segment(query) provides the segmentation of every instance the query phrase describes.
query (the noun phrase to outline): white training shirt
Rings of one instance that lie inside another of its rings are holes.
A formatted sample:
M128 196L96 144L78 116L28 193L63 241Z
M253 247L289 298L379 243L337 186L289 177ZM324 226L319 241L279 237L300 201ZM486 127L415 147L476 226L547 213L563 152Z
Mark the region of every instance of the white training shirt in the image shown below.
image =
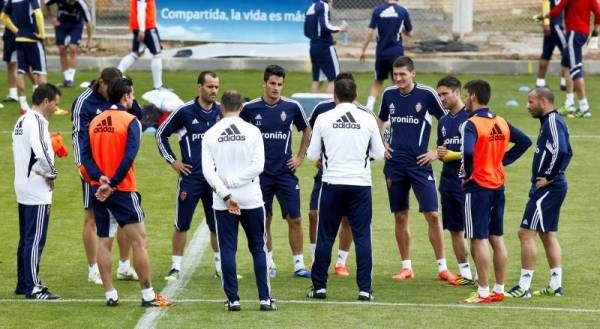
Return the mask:
M30 110L20 117L15 125L12 135L13 143L12 147L15 167L15 174L14 185L18 204L33 205L51 204L52 198L52 192L44 176L49 177L56 177L57 172L54 166L54 154L50 134L48 128L48 122L43 115L33 110Z
M259 129L238 117L225 117L219 121L205 133L202 143L202 165L203 173L207 181L213 189L213 209L218 210L227 210L223 198L229 194L238 202L240 209L252 209L262 207L264 204L260 187L259 176L264 168L265 159L263 139Z
M309 159L314 160L321 158L323 170L323 182L337 185L372 186L371 180L370 159L384 159L384 145L375 119L373 115L351 103L340 103L333 109L318 116L316 120L307 154Z

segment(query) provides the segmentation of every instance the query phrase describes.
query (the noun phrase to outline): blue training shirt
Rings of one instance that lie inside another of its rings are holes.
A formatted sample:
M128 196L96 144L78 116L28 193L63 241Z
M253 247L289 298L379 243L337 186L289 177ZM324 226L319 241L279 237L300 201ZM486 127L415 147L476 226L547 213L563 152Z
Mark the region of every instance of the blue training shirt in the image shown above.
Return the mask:
M461 152L462 142L461 125L468 119L469 115L465 108L464 108L454 115L449 113L439 119L437 130L437 146L444 146L450 151ZM459 174L461 163L460 159L454 161L444 162L439 185L439 190L445 192L462 192L461 181L460 183Z
M376 57L380 59L390 59L394 60L398 57L403 55L404 51L401 33L404 31L411 32L413 29L408 10L396 3L383 3L374 8L371 19L368 27L372 29L377 29L377 36Z
M339 31L339 27L335 26L330 23L330 10L329 5L321 0L314 0L307 10L305 15L304 30L305 36L310 39L311 45L323 45L330 46L335 44L332 33Z
M91 16L89 8L85 0L77 0L73 2L70 2L66 0L45 0L45 5L48 6L56 3L57 9L57 18L60 23L59 28L70 29L76 27L83 27L84 23L91 21Z
M244 104L240 116L244 120L254 125L261 131L263 138L265 150L265 166L263 174L276 175L291 171L288 167L287 163L292 157L292 132L291 128L292 124L296 127L298 131L302 131L310 126L303 109L299 103L294 100L288 98L282 97L276 103L272 105L267 104L262 97L250 101Z
M169 136L176 132L179 137L179 144L181 152L182 162L192 165L191 175L186 176L182 176L182 179L191 178L197 178L206 181L202 172L202 142L205 132L215 124L220 117L220 104L216 101L209 110L201 107L197 98L183 105L174 111L159 127L156 134L156 140L159 151L161 155L168 163L172 163L176 160L176 156L172 150L168 140Z
M547 180L553 180L553 184L561 183L566 184L565 171L570 162L573 154L569 139L569 130L565 121L555 110L540 118L541 126L532 163L532 174L531 181L534 185L537 177L546 177Z
M407 94L402 94L397 86L388 87L383 93L379 116L380 120L385 122L390 121L390 137L389 144L393 150L391 159L385 161L384 172L387 177L393 177L395 170L400 170L404 168L418 166L417 161L418 156L427 152L432 122L432 116L438 119L445 115L446 111L438 97L436 91L430 87L415 82L413 89Z
M36 40L39 38L34 34L40 34L37 27L34 14L34 10L42 10L38 0L25 0L19 1L9 0L6 1L2 10L9 16L14 24L19 29L15 36Z

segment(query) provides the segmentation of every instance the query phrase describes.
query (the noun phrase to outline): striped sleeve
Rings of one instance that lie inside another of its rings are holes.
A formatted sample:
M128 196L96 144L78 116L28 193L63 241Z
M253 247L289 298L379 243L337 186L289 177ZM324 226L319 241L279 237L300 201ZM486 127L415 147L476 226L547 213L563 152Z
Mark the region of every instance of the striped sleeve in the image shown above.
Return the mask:
M569 150L568 151L567 133L564 127L558 123L557 117L557 113L551 113L544 127L544 134L546 138L545 148L551 153L551 157L547 167L543 168L541 172L543 173L548 180L552 180L559 172L563 166L562 165L563 160L568 156Z
M91 22L92 20L90 9L85 0L77 0L77 2L79 5L84 15L83 17L84 17L85 22Z
M81 155L83 149L89 148L89 140L88 129L91 119L85 109L85 105L86 99L93 93L92 89L87 89L79 96L75 100L72 106L72 114L73 130L72 135L75 163L78 167L82 165Z
M169 136L183 127L183 125L180 120L182 112L182 108L186 105L180 107L170 114L168 118L160 125L156 133L156 141L159 152L162 157L170 164L176 160L176 156L171 147L169 143Z
M49 148L51 146L45 141L50 139L47 125L36 115L34 115L35 120L27 120L28 124L29 142L37 160L40 164L43 171L42 174L47 177L53 177L57 175L57 171L54 165L53 156Z

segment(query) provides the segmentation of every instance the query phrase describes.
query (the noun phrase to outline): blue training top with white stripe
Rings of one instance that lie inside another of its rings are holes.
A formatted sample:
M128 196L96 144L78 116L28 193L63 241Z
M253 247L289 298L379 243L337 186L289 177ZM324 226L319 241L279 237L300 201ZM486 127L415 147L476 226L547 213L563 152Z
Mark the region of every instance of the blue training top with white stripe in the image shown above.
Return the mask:
M37 0L24 0L20 1L5 1L3 10L11 19L18 29L16 36L21 37L38 40L37 34L41 34L37 27L34 14L34 10L41 10L40 2Z
M404 51L401 34L403 30L410 32L412 31L412 25L409 14L407 9L395 3L384 3L377 6L373 11L369 26L372 29L377 29L377 38L376 57L382 59L391 59L393 60L402 55Z
M469 114L464 107L454 115L449 113L439 119L437 130L437 141L436 145L440 146L444 145L449 151L461 152L462 140L462 136L460 130L462 124L468 119ZM439 191L456 192L462 192L461 181L460 183L459 174L461 163L460 159L455 161L444 162L439 184Z
M240 114L241 118L259 128L263 137L265 149L265 165L264 174L275 175L291 171L288 167L287 163L292 157L292 132L291 127L292 123L298 131L302 131L309 126L304 111L299 103L289 98L281 97L275 104L271 105L267 104L262 97L245 103Z
M55 3L57 7L57 18L60 23L59 27L65 29L70 29L74 27L83 27L84 22L91 22L91 16L89 8L85 0L77 0L72 2L65 0L45 0L46 7Z
M573 154L569 139L569 130L565 121L555 110L540 118L541 126L532 163L532 174L531 181L534 185L537 177L546 177L547 180L553 180L553 184L562 183L566 183L565 171L570 162Z
M305 15L304 30L305 36L310 39L311 44L316 44L330 46L336 44L331 34L340 30L336 28L330 23L330 16L329 5L321 0L314 0L307 10Z

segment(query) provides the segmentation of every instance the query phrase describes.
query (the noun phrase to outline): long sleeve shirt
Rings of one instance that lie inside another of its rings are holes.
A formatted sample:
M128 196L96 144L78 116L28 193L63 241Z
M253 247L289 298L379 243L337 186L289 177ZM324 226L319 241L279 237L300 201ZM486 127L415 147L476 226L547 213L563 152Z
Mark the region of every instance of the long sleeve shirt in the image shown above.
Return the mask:
M306 18L304 24L304 33L306 37L310 39L311 44L330 45L336 44L331 34L340 31L340 27L333 25L330 21L330 9L329 4L321 0L314 0L307 10L305 16Z
M557 112L554 111L540 118L541 126L532 163L532 172L531 183L535 184L537 177L544 177L548 180L552 180L555 183L563 183L566 179L564 174L567 167L573 154L569 139L569 132L567 124Z
M557 17L561 15L564 9L565 11L565 24L567 32L574 31L586 35L590 34L590 20L591 16L590 13L593 12L595 17L594 21L596 25L600 25L600 5L597 0L562 0L552 8L549 14L550 17Z

